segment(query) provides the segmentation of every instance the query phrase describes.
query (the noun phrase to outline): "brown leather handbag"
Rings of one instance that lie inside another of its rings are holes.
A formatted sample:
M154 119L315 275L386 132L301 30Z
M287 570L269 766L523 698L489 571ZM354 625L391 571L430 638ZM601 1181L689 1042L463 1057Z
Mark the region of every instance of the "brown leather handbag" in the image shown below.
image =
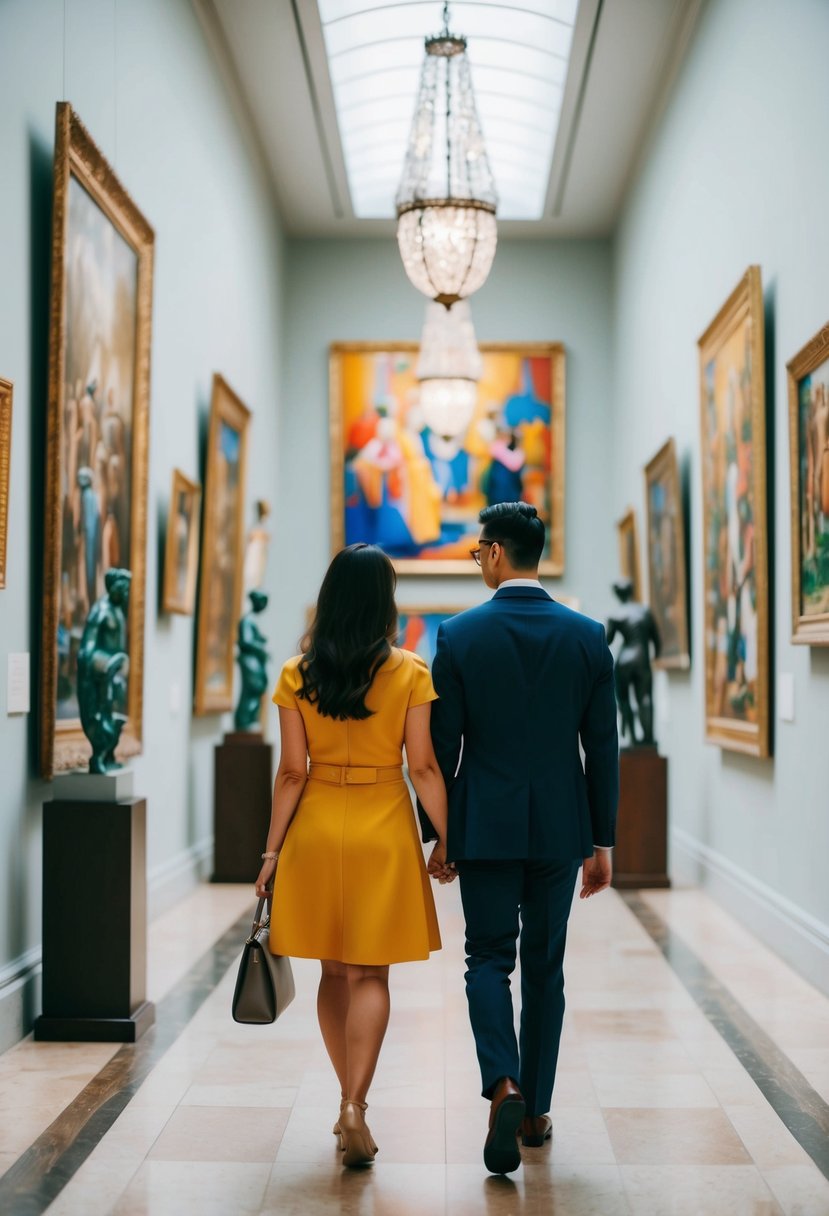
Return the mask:
M259 899L251 931L244 945L232 1002L232 1016L236 1022L246 1024L268 1024L274 1022L294 1000L295 986L289 957L272 954L269 947L270 903L268 916L262 919L266 899Z

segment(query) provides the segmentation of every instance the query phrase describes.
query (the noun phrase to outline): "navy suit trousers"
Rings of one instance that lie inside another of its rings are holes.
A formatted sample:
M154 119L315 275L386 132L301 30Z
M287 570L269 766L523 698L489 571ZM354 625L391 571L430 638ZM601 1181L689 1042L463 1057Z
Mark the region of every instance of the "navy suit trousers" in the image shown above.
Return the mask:
M567 927L578 863L572 861L528 860L494 861L457 861L466 926L466 987L470 1017L481 1071L483 1096L489 1099L498 1080L506 1075L517 1081L526 1102L527 1116L540 1115L549 1111L556 1070L564 1010L563 962ZM520 937L521 1001L520 1037L516 1040L510 978L516 963L516 945Z

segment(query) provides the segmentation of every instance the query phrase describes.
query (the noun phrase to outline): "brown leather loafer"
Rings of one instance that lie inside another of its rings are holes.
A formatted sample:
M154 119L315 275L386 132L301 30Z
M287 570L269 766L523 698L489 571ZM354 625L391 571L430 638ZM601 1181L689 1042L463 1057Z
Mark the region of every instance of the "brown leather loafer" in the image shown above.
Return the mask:
M504 1174L512 1172L519 1167L521 1160L517 1137L526 1109L523 1097L517 1085L511 1078L505 1077L498 1082L493 1093L490 1110L489 1127L483 1154L485 1166L492 1174Z
M526 1147L540 1147L548 1140L552 1139L552 1120L548 1115L541 1116L526 1116L523 1120L521 1126L521 1134L522 1144Z

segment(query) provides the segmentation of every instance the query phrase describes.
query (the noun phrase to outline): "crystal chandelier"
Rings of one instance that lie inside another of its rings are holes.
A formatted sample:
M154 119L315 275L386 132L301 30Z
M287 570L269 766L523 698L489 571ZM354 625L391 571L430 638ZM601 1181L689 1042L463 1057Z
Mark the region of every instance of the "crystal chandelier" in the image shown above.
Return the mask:
M481 288L489 273L497 244L496 209L497 197L475 104L465 38L449 33L448 2L443 9L444 28L441 34L425 39L425 56L401 182L396 197L398 243L406 274L417 289L447 308Z
M472 420L477 399L477 382L482 376L482 359L477 346L468 303L461 300L448 310L436 302L427 304L416 375L420 385L420 405L425 423L433 433L447 440L463 434Z

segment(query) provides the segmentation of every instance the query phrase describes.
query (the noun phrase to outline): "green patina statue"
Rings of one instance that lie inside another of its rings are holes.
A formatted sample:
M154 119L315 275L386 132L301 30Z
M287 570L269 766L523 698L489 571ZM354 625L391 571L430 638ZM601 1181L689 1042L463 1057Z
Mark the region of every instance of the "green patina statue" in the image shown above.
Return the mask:
M266 649L266 639L259 629L254 619L255 615L263 611L268 603L268 596L263 592L254 589L249 594L252 609L241 618L238 629L238 659L242 684L239 700L234 717L236 731L246 731L256 728L259 722L261 699L268 686L267 666L269 655Z
M114 754L127 718L125 712L129 657L126 651L126 624L125 613L128 603L132 574L127 569L113 568L105 573L106 592L93 604L85 624L78 655L77 690L82 728L92 747L89 772L100 774L120 767Z

